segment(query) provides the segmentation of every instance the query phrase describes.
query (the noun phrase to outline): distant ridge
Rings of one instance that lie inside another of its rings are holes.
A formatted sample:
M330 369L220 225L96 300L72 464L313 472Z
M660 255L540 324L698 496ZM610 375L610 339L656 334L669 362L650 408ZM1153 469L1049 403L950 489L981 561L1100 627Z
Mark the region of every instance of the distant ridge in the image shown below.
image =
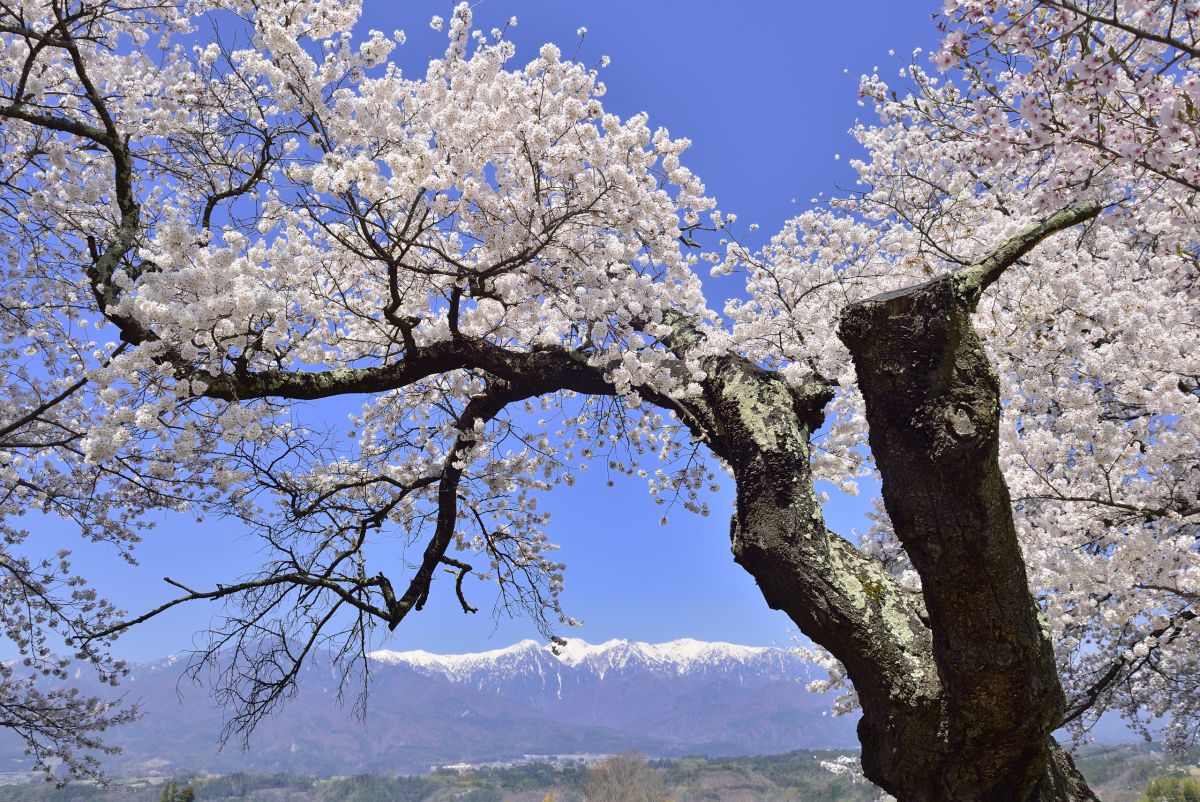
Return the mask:
M480 653L445 655L419 650L370 652L371 684L367 720L361 723L335 702L339 690L328 669L315 664L301 677L299 694L280 715L259 726L247 752L215 748L222 718L204 691L179 682L183 663L176 656L137 666L122 690L147 712L141 721L113 733L112 740L125 751L110 764L114 772L179 771L289 771L327 776L361 773L422 773L440 765L512 760L528 754L610 753L632 748L652 756L773 754L800 748L856 747L855 719L829 716L830 699L806 691L813 668L793 650L681 639L654 644L615 639L597 645L573 638L558 649L530 640ZM0 771L20 769L27 761L13 743L0 741Z

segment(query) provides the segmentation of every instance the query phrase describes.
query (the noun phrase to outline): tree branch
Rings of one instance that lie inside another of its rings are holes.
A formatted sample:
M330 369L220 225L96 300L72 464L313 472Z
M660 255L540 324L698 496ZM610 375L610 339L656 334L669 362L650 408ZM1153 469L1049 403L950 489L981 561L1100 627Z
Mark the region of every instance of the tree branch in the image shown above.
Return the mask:
M1055 8L1075 14L1091 22L1115 28L1130 34L1138 38L1156 42L1186 53L1191 58L1200 58L1200 51L1195 46L1169 36L1158 34L1136 27L1117 18L1115 14L1111 17L1103 17L1065 0L1038 0L1041 4Z
M951 278L957 289L968 301L972 311L983 292L989 287L1010 267L1048 237L1054 234L1097 216L1105 206L1097 201L1089 201L1078 205L1070 206L1055 212L1032 224L1010 238L982 258L966 268L953 274Z

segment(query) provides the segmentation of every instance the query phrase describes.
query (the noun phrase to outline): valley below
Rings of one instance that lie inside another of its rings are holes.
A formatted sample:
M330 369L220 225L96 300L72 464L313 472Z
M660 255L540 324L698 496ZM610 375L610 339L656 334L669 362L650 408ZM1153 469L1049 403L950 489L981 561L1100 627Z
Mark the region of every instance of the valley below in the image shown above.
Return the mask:
M15 741L0 741L0 800L15 802L177 802L170 794L187 788L195 800L281 802L582 802L588 767L613 754L629 752L644 756L672 802L758 802L768 800L867 802L879 793L874 787L831 772L821 764L844 758L857 763L856 716L831 716L833 697L808 691L815 669L793 649L680 640L657 644L617 640L595 645L574 639L557 650L533 641L475 654L442 655L421 651L379 651L369 655L370 693L363 719L353 714L353 689L343 688L328 661L314 660L301 677L297 694L279 714L264 721L245 744L218 742L226 712L215 706L207 688L185 675L186 658L171 657L136 667L119 691L143 708L140 720L112 732L110 741L122 751L105 762L110 787L80 781L59 789L28 774L29 761ZM1136 802L1147 780L1189 766L1152 744L1090 745L1079 752L1080 764L1104 800ZM1097 732L1099 738L1130 741L1130 733L1117 725Z
M104 764L111 773L125 775L195 771L214 774L291 772L323 777L364 773L425 775L441 766L520 761L527 755L596 755L632 750L658 759L695 755L765 755L800 749L854 748L856 718L830 716L832 698L807 691L813 669L795 650L682 640L659 644L616 641L595 645L572 639L556 654L549 647L530 640L492 651L461 655L439 655L421 651L372 653L366 715L360 720L352 709L356 687L339 687L339 676L325 660L314 660L301 677L297 694L278 714L262 722L245 745L232 740L221 749L219 739L226 712L215 706L207 690L184 675L185 658L169 658L137 667L119 690L144 713L137 722L113 731L108 740L122 751ZM0 772L21 772L29 765L16 740L0 741Z
M489 802L585 802L586 764L567 761L460 770L444 769L420 776L386 776L367 774L319 779L306 775L237 773L211 777L188 772L169 778L163 776L118 778L108 789L82 782L58 789L42 781L0 786L0 798L8 802L160 802L173 790L188 789L198 802ZM648 768L660 777L663 794L673 802L870 802L878 798L878 788L830 773L821 763L856 754L851 750L800 750L780 755L719 758L696 757L651 761ZM1077 763L1104 802L1140 802L1147 780L1172 774L1196 774L1197 754L1175 759L1153 744L1129 744L1117 746L1086 746L1077 753Z

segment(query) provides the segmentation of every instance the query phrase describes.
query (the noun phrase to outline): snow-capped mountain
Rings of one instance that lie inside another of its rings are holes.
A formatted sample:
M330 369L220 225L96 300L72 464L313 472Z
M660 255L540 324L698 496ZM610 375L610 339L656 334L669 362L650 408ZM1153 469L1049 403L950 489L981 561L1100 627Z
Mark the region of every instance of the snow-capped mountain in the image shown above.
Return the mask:
M171 657L138 667L122 690L142 703L146 716L112 737L125 750L113 767L117 770L163 769L293 771L321 774L428 771L434 765L512 759L525 754L607 753L633 748L653 756L767 754L802 748L854 746L854 720L829 717L830 700L806 691L811 667L790 649L683 640L655 644L615 640L596 645L573 639L556 649L531 640L476 654L441 655L423 651L378 651L370 654L371 684L367 719L362 723L337 704L338 688L328 668L314 665L301 680L299 694L280 715L259 726L247 752L215 750L222 717L203 692L178 681L183 663ZM20 763L4 750L0 754L0 769Z
M439 675L456 682L476 682L483 678L492 682L507 681L534 670L540 675L548 671L571 671L601 680L609 673L643 672L659 675L690 676L773 672L782 677L797 677L797 671L804 672L807 665L788 650L774 647L753 647L685 639L656 644L614 639L594 646L580 639L568 639L564 646L544 645L532 640L525 640L505 648L477 653L454 655L441 655L423 651L374 651L367 656L380 664L407 666L426 674Z

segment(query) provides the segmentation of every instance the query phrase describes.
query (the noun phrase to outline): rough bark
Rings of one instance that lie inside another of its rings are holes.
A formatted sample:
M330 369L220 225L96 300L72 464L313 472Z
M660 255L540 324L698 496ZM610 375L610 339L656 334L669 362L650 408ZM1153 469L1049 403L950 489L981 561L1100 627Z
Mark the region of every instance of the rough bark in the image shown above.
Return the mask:
M924 749L898 749L898 745L931 743L939 727L940 681L929 657L931 640L921 596L901 589L877 562L866 557L847 541L827 530L813 486L810 464L809 435L820 423L820 410L828 397L828 388L815 385L807 391L795 392L778 377L743 360L733 359L709 368L706 388L711 415L718 423L714 446L733 468L738 499L731 529L733 556L756 580L769 606L786 612L808 637L828 648L845 666L866 712L859 730L865 753L881 763L887 773L910 771L920 774L935 770Z
M932 633L932 655L942 687L944 729L939 735L941 796L911 788L907 777L892 792L900 798L1008 800L1037 799L1033 792L1050 765L1050 734L1062 720L1065 704L1050 642L1029 589L1023 559L1011 513L1011 502L998 463L999 384L969 318L975 303L966 301L959 281L943 280L876 298L851 308L842 320L841 335L853 354L869 420L871 449L882 476L884 501L896 533L923 581L923 593ZM886 788L894 778L879 776Z
M852 354L865 404L872 453L881 473L884 502L895 531L920 576L932 637L932 657L940 683L942 720L937 743L939 771L924 780L892 776L874 761L863 761L870 777L901 799L1021 800L1092 799L1085 783L1050 735L1063 721L1065 702L1048 633L1030 591L1007 488L998 463L999 381L970 319L983 290L1043 237L1098 213L1098 206L1064 211L1013 238L979 263L959 273L852 305L843 313L839 334Z
M902 802L1025 800L1032 802L1083 802L1094 799L1067 754L1049 737L1062 715L1062 697L1050 649L1026 585L1011 586L1007 597L995 600L1002 620L978 633L956 620L942 633L927 607L928 596L904 591L875 562L825 527L809 469L809 435L818 425L828 390L818 385L797 392L774 375L738 358L709 365L705 389L706 439L734 471L738 494L731 532L734 559L755 578L769 606L785 611L806 635L830 650L845 665L863 708L859 729L866 775ZM963 557L962 575L950 578L954 590L935 593L990 593L987 583L1025 578L1008 509L991 511L1008 519L1007 544L990 546L1009 574ZM940 509L944 489L919 471L910 471L919 494ZM992 614L952 607L942 616L975 619ZM946 671L938 655L948 651L955 666L965 662L970 670ZM997 489L984 483L963 492L993 496ZM975 525L951 515L960 524L960 547L967 544L961 531ZM999 690L990 683L993 672L1004 676ZM880 462L886 479L894 465ZM1011 640L1026 648L1014 652ZM964 484L979 480L963 474Z

